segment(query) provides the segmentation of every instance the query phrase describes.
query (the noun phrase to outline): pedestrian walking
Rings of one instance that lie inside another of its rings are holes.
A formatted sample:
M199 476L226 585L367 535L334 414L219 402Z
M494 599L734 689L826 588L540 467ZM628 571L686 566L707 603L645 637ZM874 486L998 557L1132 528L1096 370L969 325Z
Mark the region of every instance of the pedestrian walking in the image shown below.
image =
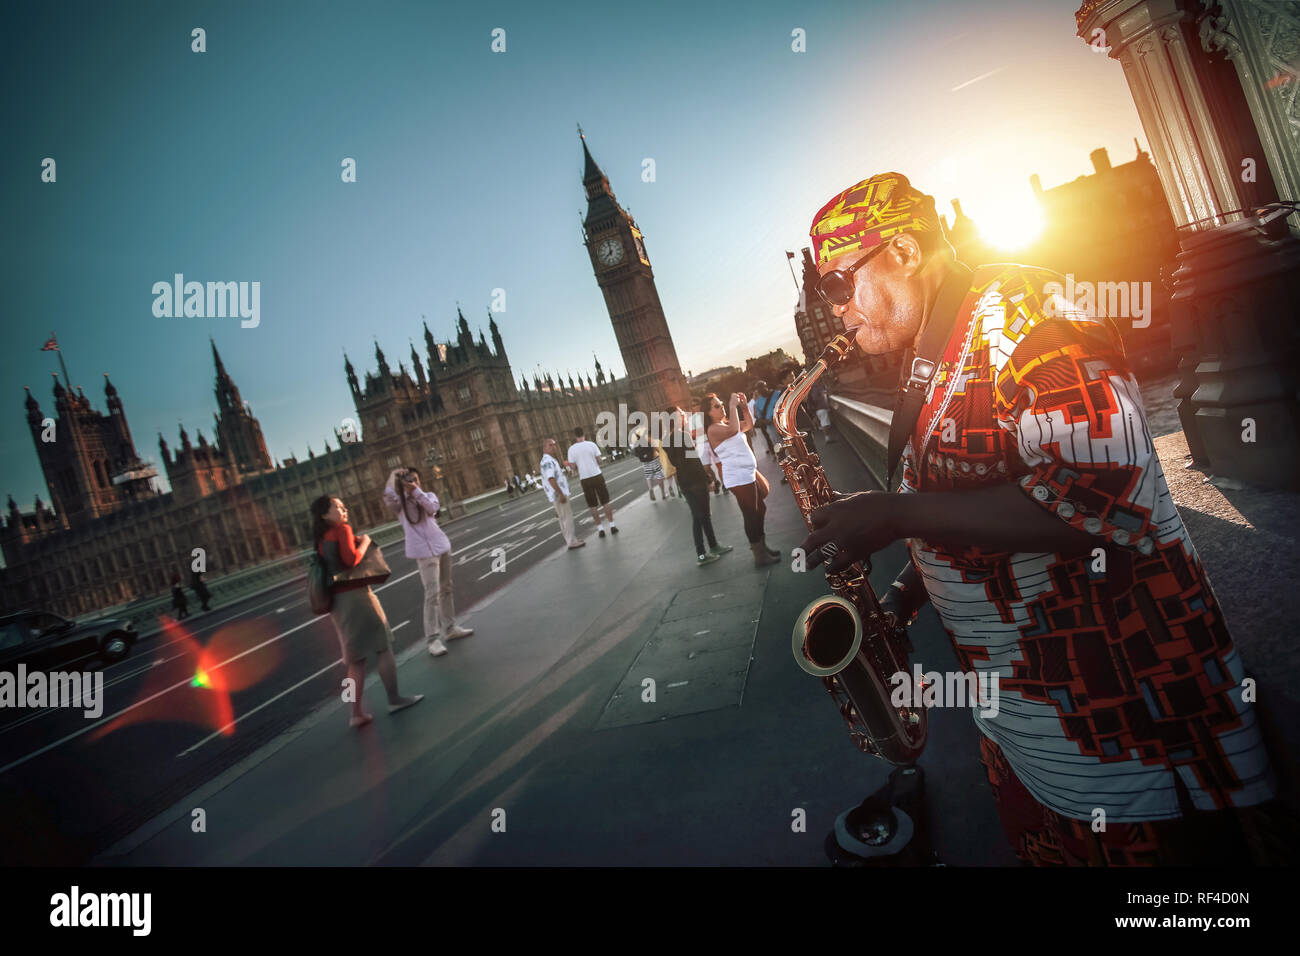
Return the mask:
M181 585L181 579L178 573L172 577L172 604L176 611L176 616L177 620L184 620L188 615L188 603Z
M404 531L406 556L416 561L424 591L423 623L429 654L440 657L448 651L443 639L451 640L463 638L473 635L473 630L455 625L452 571L453 564L450 541L435 520L440 507L437 495L421 489L421 476L415 468L398 468L390 472L383 494L383 501L388 511L396 516Z
M658 438L652 436L651 444L659 460L664 477L663 487L667 490L667 495L680 499L676 474L676 469L665 451L662 441Z
M830 423L829 400L829 394L821 381L816 381L809 392L808 403L815 413L818 425L823 437L828 444L836 442L829 432Z
M729 400L729 413L715 394L710 393L701 400L700 408L708 417L707 438L714 452L721 461L724 482L735 498L742 512L746 536L750 544L756 568L774 564L779 561L779 552L767 547L764 534L765 499L769 489L765 477L758 471L755 457L742 433L753 428L744 408L746 398L740 393L732 393Z
M381 605L368 583L343 581L331 587L332 605L329 612L338 636L341 652L353 690L351 726L357 728L369 723L374 717L365 711L362 701L367 657L376 655L377 668L388 698L390 714L409 707L423 699L423 695L403 696L399 693L395 661L392 648L392 633ZM337 497L325 495L314 500L310 509L315 547L325 565L328 579L361 564L373 544L369 535L356 536L348 523L348 512L343 502Z
M192 569L190 577L190 587L194 592L200 603L203 611L210 610L209 605L210 593L203 579L203 572Z
M692 534L697 555L697 565L702 566L716 561L724 554L734 550L731 546L721 545L716 539L711 520L709 490L714 481L712 468L707 468L700 462L695 443L690 436L689 422L685 411L675 406L665 409L671 416L668 441L663 449L676 470L683 499L689 506L692 517Z
M648 435L644 429L638 429L634 435L631 447L633 453L642 464L643 473L649 492L650 501L657 502L654 490L657 486L661 498L667 498L664 486L664 473L661 461L657 452L651 445Z
M755 427L766 442L768 456L776 458L776 451L772 436L772 417L779 394L765 381L759 381L755 387L756 397L752 403Z
M585 430L577 426L574 430L575 442L567 450L566 461L576 466L586 502L599 531L599 537L606 537L606 522L612 535L620 531L614 523L614 513L604 478L599 465L601 454L600 448L594 443L585 439Z
M569 487L567 477L563 468L557 458L559 451L558 442L553 438L547 438L543 445L543 454L539 468L542 478L544 491L555 509L567 548L571 550L585 546L585 541L578 539L575 532L575 522L569 498Z

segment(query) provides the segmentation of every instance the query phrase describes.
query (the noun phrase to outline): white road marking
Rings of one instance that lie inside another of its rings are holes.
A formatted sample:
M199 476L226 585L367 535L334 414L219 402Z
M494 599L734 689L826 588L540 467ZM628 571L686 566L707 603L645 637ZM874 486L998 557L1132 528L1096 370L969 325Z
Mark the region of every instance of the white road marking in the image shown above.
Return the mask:
M65 743L78 738L104 724L116 719L122 715L182 687L190 686L192 678L188 676L182 680L116 712L25 755L0 768L0 775ZM214 671L232 662L270 645L306 627L327 619L327 615L317 616L211 667L209 671ZM383 590L418 574L418 569L378 586L375 591Z
M694 636L700 636L711 632L709 629L706 629L696 632Z
M254 708L229 723L224 727L204 738L175 756L178 759L196 750L210 741L222 735L224 731L235 724L237 720L246 718L302 686L310 681L343 663L341 656L340 658Z
M522 552L510 556L511 560L516 560L526 554L556 537L560 537L561 533L557 531L531 547ZM637 489L633 489L611 499L611 505L615 502L628 495L636 493ZM477 580L481 581L495 573L502 573L490 571L480 576ZM510 545L506 545L507 549Z
M192 678L188 676L182 680L93 723L46 745L0 767L0 775L60 746L92 731L101 725L115 720L124 714L182 687L190 686ZM272 644L312 624L324 619L326 615L316 616L251 648L213 666L210 670L214 671L236 660ZM234 620L241 619L251 612L271 605L283 598L278 597L241 611L239 615L219 621L205 622L205 628L215 628ZM528 516L496 532L492 535L464 547L471 548L490 540L505 531L545 514L554 514L553 508L548 508ZM143 668L115 677L113 681L106 683L106 687L115 685L146 670L186 656L185 654L177 654L172 657L157 661L147 668ZM377 592L384 590L419 574L418 568L373 589ZM298 687L341 662L341 659L294 685L290 690ZM640 489L635 488L611 498L611 504L631 494L639 493ZM59 712L57 708L49 708L29 715L33 718ZM245 714L245 717L263 708L277 698L272 699ZM180 642L168 639L163 645L163 649ZM631 473L636 469L631 468L613 477L620 477ZM530 551L551 540L548 538L528 549ZM551 538L560 536L557 531ZM285 582L285 587L294 582ZM194 634L203 633L195 630Z
M690 682L688 681L681 681L667 684L666 687L670 689L676 687L684 686Z
M243 714L238 716L224 727L209 735L176 756L178 759L198 749L202 746L222 735L227 728L234 726L239 721L249 717L292 692L322 674L343 663L341 658L307 677ZM407 620L390 627L394 632L412 622Z
M562 536L560 532L556 532L524 551L512 557L517 559L537 548L554 538ZM481 581L485 578L490 576L495 573L502 573L490 571L480 576L477 580Z
M553 507L548 507L547 509L537 512L522 519L504 528L500 529L492 534L468 545L453 545L453 551L466 551L493 539L505 532L519 525L548 513L553 515L554 511Z

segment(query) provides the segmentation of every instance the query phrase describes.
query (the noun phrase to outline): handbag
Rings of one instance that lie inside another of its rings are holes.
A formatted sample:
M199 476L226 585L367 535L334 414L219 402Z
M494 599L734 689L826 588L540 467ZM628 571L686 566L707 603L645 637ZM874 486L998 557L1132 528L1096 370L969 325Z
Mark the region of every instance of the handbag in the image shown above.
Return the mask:
M348 589L383 584L391 575L391 570L385 559L379 546L372 542L359 563L354 567L337 572L330 583L331 591L339 590L341 585L348 585Z
M329 613L332 608L332 594L330 590L330 584L329 575L323 560L317 551L313 551L308 563L307 580L309 605L313 613L318 615Z

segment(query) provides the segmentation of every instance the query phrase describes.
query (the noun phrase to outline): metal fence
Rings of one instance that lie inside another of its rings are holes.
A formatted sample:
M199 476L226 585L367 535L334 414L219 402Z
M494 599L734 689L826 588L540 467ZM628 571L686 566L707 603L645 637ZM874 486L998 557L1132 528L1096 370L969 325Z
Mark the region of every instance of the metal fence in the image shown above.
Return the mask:
M892 413L891 409L868 404L840 395L830 395L829 400L832 420L841 436L850 444L868 471L883 489L886 483L888 439Z
M295 581L305 582L310 549L305 549L282 558L255 566L241 569L205 581L212 603L228 604ZM171 591L104 609L77 619L84 621L118 618L129 620L142 636L158 631L158 615L173 612ZM381 547L404 540L400 522L395 521L378 527L370 533L373 541ZM198 598L187 584L182 584L191 608L199 604Z

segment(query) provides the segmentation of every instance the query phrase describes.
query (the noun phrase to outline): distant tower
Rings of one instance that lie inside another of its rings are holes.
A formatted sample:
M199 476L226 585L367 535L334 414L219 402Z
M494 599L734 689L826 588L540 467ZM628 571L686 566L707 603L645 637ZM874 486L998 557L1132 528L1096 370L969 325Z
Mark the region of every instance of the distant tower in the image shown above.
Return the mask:
M133 445L123 406L116 389L105 375L105 392L109 411L107 415L94 410L85 395L69 393L55 378L53 391L55 406L52 432L44 427L45 416L29 390L25 402L28 421L54 509L69 526L79 525L114 511L133 500L151 497L157 494L151 480L157 473L148 463L140 460Z
M159 436L159 448L175 501L188 503L236 485L240 480L238 471L226 450L209 444L201 431L197 432L198 444L194 445L182 424L179 429L180 446L174 453L170 451L164 438Z
M583 180L589 207L583 225L584 239L624 359L626 384L648 410L659 410L668 403L688 407L689 389L681 368L655 284L653 273L640 231L632 217L619 206L607 179L594 160L582 136L585 165Z
M241 398L238 390L226 370L213 342L212 351L216 372L215 392L218 406L215 427L219 448L241 476L273 470L274 466L268 452L259 423Z

